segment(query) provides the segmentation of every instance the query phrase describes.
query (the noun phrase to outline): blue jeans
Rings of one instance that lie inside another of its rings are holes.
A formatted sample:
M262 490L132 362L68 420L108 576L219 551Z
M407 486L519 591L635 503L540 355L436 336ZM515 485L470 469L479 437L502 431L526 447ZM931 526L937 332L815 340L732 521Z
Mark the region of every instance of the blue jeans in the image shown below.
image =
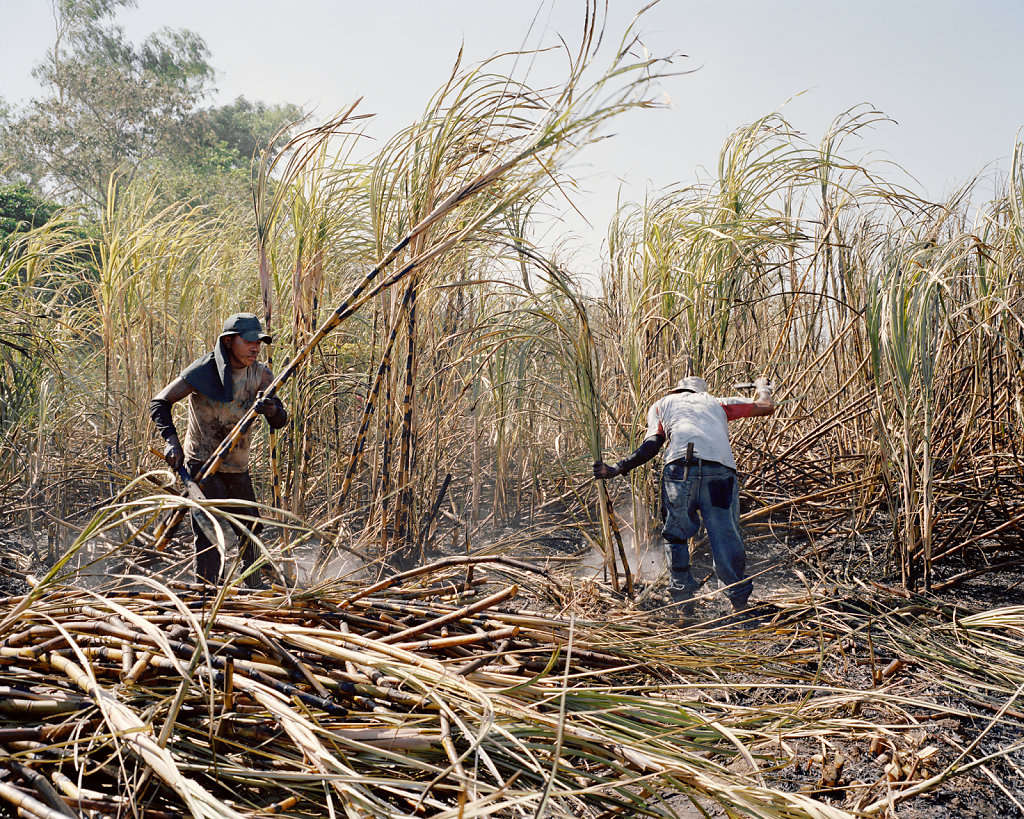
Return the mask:
M735 607L744 605L752 592L752 581L744 579L746 557L739 524L739 488L735 471L721 464L695 459L687 476L685 462L679 459L664 466L662 480L662 512L664 519L663 534L670 571L670 592L675 601L689 599L700 585L692 575L688 540L698 532L702 518L709 539L716 573L721 582L730 587L724 592Z

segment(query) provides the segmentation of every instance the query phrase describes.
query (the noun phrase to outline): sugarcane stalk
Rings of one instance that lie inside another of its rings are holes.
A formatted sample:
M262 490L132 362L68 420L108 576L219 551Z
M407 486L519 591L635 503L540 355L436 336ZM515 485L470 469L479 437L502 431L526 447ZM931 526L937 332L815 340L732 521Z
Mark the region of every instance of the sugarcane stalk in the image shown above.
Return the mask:
M591 457L595 463L603 458L603 447L600 416L601 400L599 386L600 367L597 349L586 308L580 296L570 284L566 275L557 265L521 243L515 246L521 259L528 259L539 267L549 276L551 284L568 299L578 322L578 329L571 328L557 318L546 316L556 327L563 348L571 358L573 367L570 376L583 416L583 427ZM619 592L619 576L616 564L616 550L621 561L628 596L632 597L634 593L632 574L612 503L604 481L597 481L598 509L601 531L601 546L606 568L614 591Z
M380 425L382 438L378 484L376 488L376 496L379 500L376 510L380 515L378 524L379 536L380 554L387 555L389 548L389 515L391 508L390 502L392 473L391 469L393 436L392 431L393 416L390 410L393 403L393 379L389 377L385 381L385 392L383 402L384 411L381 416ZM373 514L371 509L371 520Z
M423 633L430 630L461 619L468 616L490 608L517 595L519 590L519 586L514 584L474 603L453 612L435 618L418 626L381 638L379 642L386 644L391 644Z
M434 502L429 512L422 523L418 540L421 548L425 543L430 531L432 524L438 513L446 495L449 486L452 479L452 473L446 473ZM471 576L464 585L470 587L472 580Z
M191 812L198 817L226 817L230 819L242 819L241 814L227 807L199 784L186 778L180 773L174 760L168 752L157 744L149 727L140 721L130 709L97 685L81 667L58 653L49 652L38 659L66 675L78 687L92 698L101 709L112 730L133 752L137 753L164 782L181 796ZM11 652L3 648L2 653L7 656L19 656L24 659L30 659L28 652ZM0 783L0 787L9 787L4 783Z
M138 658L127 673L121 680L126 685L134 685L144 672L154 656L152 651L146 650Z
M129 807L131 801L124 797L119 798L112 796L105 798L99 798L82 796L70 799L75 806L88 811L96 811L105 816L124 814ZM139 808L135 806L135 814L142 819L180 819L180 813L149 808Z
M276 640L257 629L245 630L238 628L239 633L247 633L256 638L308 682L318 696L325 700L329 700L331 695L303 663Z
M34 788L44 803L59 814L72 819L79 819L78 814L71 810L48 780L40 773L25 765L16 759L10 758L5 760L3 764L11 768L19 777Z
M416 567L384 579L357 592L338 603L340 609L348 608L360 600L392 586L400 584L406 580L423 575L433 573L452 566L469 566L486 563L493 563L540 575L551 580L550 575L545 569L541 569L526 562L500 556L470 556L466 555L443 558L424 566Z
M273 398L281 386L289 380L324 338L372 297L397 283L436 258L442 256L467 238L497 210L500 203L495 203L477 215L457 234L425 250L410 260L391 276L377 282L381 275L416 238L462 203L471 199L541 149L543 145L535 145L486 171L453 192L438 204L371 269L305 344L287 363L264 392L264 397ZM194 477L199 484L217 472L230 452L247 432L256 418L256 412L250 407ZM151 548L161 550L183 518L185 511L178 509Z
M454 636L433 638L420 641L395 643L396 647L415 652L440 650L448 648L494 642L518 635L520 631L520 626L511 625L489 631L483 631Z
M56 810L39 800L25 793L16 787L0 780L0 796L15 807L31 816L40 819L66 819L68 813ZM72 812L71 816L76 816Z
M399 568L407 568L414 558L412 550L415 544L412 534L412 474L414 462L414 420L413 405L416 365L416 310L417 282L415 276L409 286L412 292L407 312L405 377L402 399L402 413L398 470L395 528L397 549L395 562Z
M33 717L53 717L78 712L86 701L79 698L57 699L44 698L36 699L27 699L12 697L0 700L0 714L6 716Z
M392 326L364 406L359 427L357 431L339 494L338 507L342 506L347 498L355 473L358 468L365 446L371 421L375 411L381 387L390 372L393 350L400 328L400 320L409 305L415 291L411 283L407 288ZM326 546L321 546L320 560L322 560L327 550Z
M290 796L286 798L259 809L261 813L274 814L280 813L289 810L297 805L299 800L297 796Z
M23 727L0 728L0 743L25 742L53 743L66 738L77 731L81 731L96 724L96 720L81 720L50 725ZM21 714L22 717L29 716L46 717L51 715L45 714Z

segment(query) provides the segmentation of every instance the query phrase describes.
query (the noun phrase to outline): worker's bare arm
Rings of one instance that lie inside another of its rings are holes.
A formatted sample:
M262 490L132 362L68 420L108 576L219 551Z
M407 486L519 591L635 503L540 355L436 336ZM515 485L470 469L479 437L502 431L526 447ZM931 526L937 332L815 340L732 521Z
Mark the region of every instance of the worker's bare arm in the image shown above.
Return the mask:
M194 388L190 385L181 377L177 377L160 391L155 397L154 400L166 401L172 404L184 399L194 391Z

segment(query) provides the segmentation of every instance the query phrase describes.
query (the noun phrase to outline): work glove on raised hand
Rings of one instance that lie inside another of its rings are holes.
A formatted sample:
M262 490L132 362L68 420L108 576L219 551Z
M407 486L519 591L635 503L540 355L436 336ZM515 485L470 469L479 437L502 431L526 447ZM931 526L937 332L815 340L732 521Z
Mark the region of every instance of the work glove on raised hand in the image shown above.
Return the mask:
M167 442L163 455L164 459L172 469L176 471L182 468L184 464L185 458L184 452L177 438L175 437Z
M773 387L771 381L767 378L762 376L756 379L753 383L757 392L766 394L770 396L773 394Z
M262 415L266 418L272 429L279 429L287 423L288 416L283 404L276 396L272 397L267 397L261 392L257 393L253 408L255 412Z
M253 405L253 410L257 413L268 417L275 414L277 410L277 401L273 398L266 397L262 392L258 392Z

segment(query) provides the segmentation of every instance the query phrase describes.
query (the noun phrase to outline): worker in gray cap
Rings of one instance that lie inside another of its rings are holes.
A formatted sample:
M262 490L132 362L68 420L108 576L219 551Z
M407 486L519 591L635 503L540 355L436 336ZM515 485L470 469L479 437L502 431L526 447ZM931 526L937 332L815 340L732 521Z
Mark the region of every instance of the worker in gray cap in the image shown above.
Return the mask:
M166 444L164 458L176 472L184 467L194 476L251 406L265 418L273 430L287 425L288 414L278 397L264 398L261 393L273 380L271 369L259 360L261 344L273 342L254 314L237 313L226 320L214 349L194 362L152 399L149 413ZM218 471L203 482L202 492L209 499L238 499L255 503L256 497L249 470L250 428L226 458ZM215 584L219 582L223 566L221 551L197 521L197 511L192 511L196 578ZM257 556L251 538L236 528L243 571L253 564ZM173 404L188 398L187 425L183 446L172 418ZM256 509L246 511L258 516Z
M739 525L739 490L735 461L728 438L727 422L741 418L772 415L775 409L771 386L765 377L754 381L755 398L731 397L719 398L710 394L705 380L689 375L650 407L647 416L647 435L638 449L612 466L601 461L594 465L594 477L602 480L624 474L650 460L668 443L662 475L663 533L670 572L669 590L672 600L687 617L694 613L693 594L699 586L691 571L689 543L703 520L710 544L716 573L735 612L746 612L753 584L745 575L746 556Z

